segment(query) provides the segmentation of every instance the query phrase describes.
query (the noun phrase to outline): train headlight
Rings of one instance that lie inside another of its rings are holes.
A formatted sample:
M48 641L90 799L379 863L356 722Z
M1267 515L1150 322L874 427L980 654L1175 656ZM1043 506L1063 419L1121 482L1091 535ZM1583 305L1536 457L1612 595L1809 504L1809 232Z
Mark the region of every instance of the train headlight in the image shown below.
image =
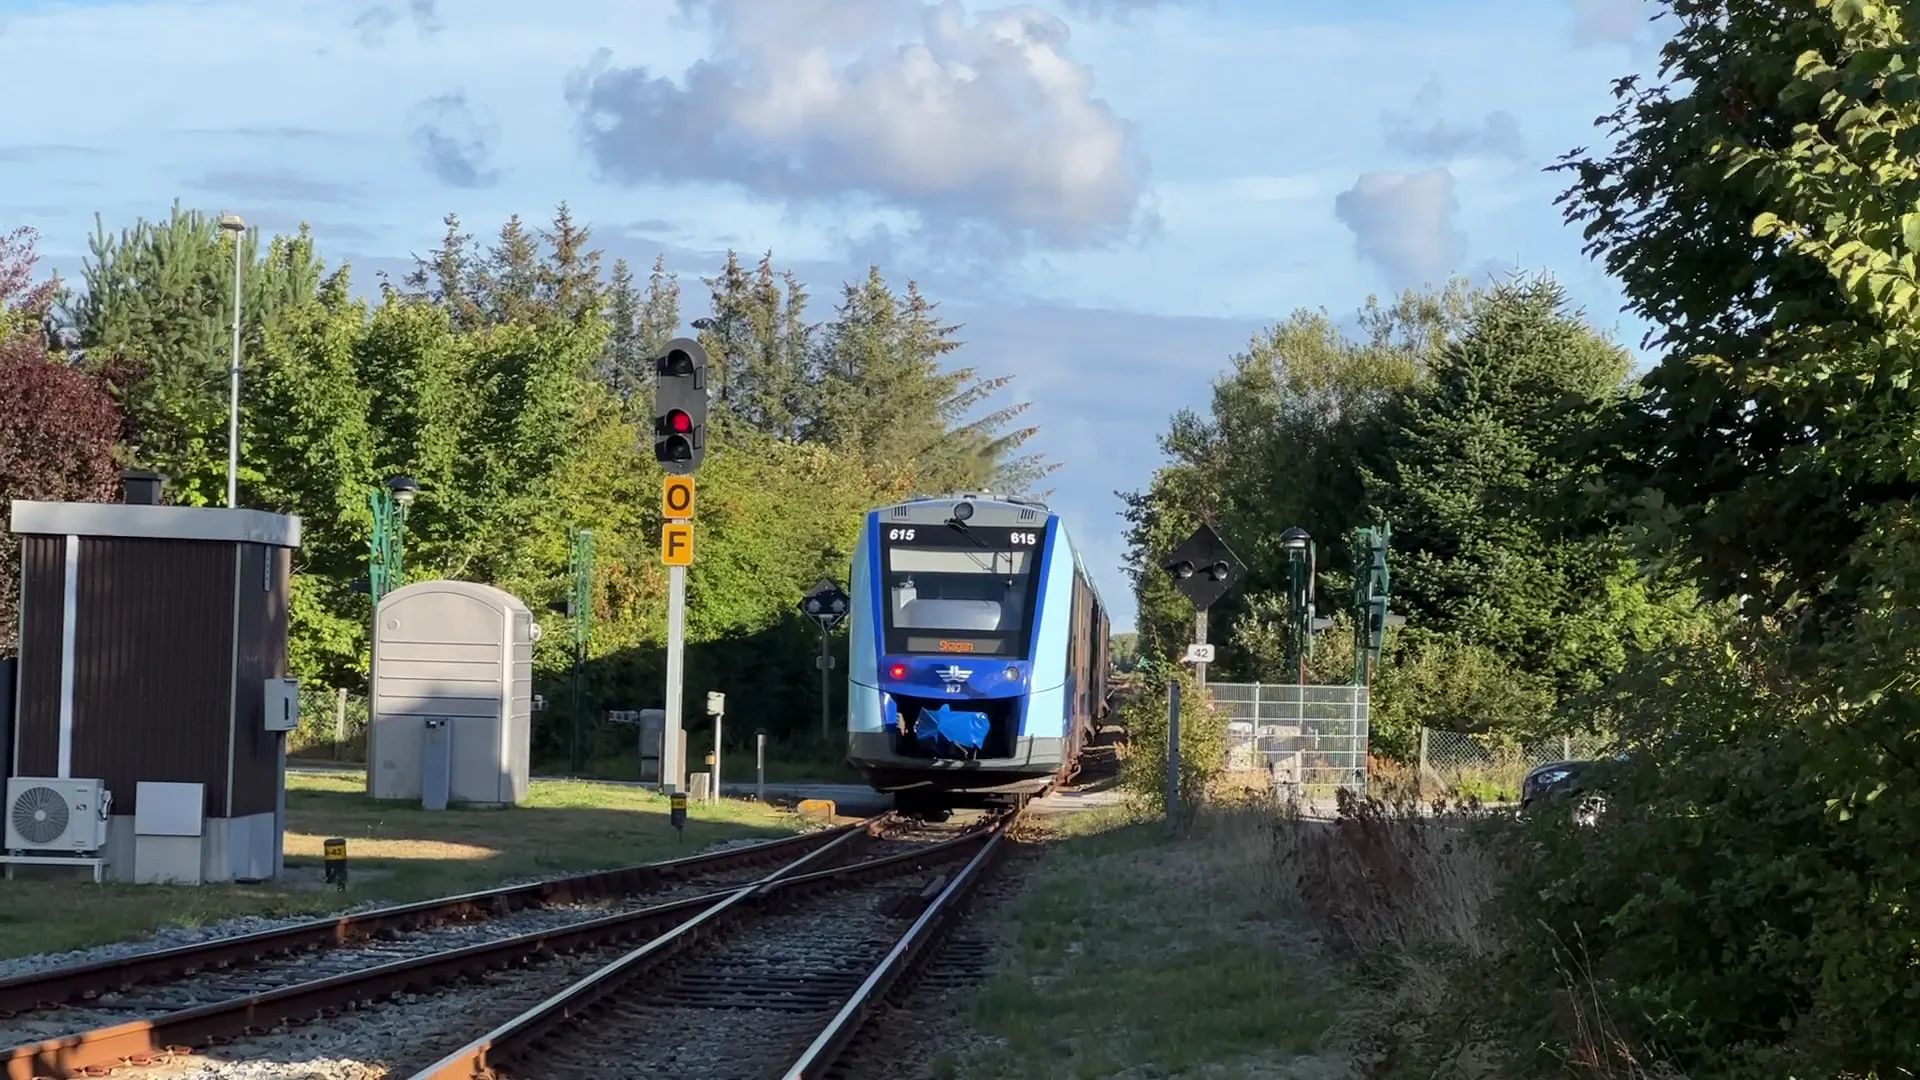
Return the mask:
M970 501L961 501L954 506L953 513L953 519L960 522L966 522L973 516L974 506Z
M1003 670L1003 677L1010 681L1019 680L1021 673L1018 668L1010 666Z

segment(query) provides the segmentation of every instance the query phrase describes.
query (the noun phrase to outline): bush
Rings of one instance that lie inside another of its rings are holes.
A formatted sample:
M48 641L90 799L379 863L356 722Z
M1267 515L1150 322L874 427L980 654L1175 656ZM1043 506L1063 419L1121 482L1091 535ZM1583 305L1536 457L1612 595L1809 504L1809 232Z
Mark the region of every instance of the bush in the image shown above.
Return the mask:
M1166 800L1169 680L1177 680L1181 695L1180 724L1180 789L1183 819L1189 820L1224 769L1228 746L1225 717L1203 698L1190 672L1174 664L1156 664L1120 709L1120 719L1129 734L1120 782L1138 811L1151 812L1164 807Z
M1521 932L1499 978L1516 1003L1579 957L1598 999L1620 1020L1626 1040L1662 1046L1696 1077L1896 1076L1920 1059L1920 1011L1914 1008L1920 865L1911 844L1920 831L1920 799L1904 749L1920 703L1912 689L1881 678L1871 692L1840 692L1834 666L1793 677L1770 633L1730 636L1643 659L1614 686L1633 761L1606 768L1607 805L1595 827L1580 830L1558 814L1510 827L1501 844L1524 854L1501 898L1504 917ZM1543 1030L1555 1021L1537 1002L1519 1019Z
M1470 806L1423 808L1411 798L1359 798L1342 791L1338 820L1328 823L1285 813L1272 821L1274 900L1302 917L1355 969L1357 979L1333 1038L1375 1080L1470 1080L1543 1075L1541 1057L1576 1076L1625 1080L1676 1075L1668 1067L1643 1063L1608 1012L1608 1003L1578 965L1564 965L1543 981L1506 995L1495 976L1512 976L1511 958L1519 930L1497 899L1511 887L1519 849L1510 844L1518 833L1501 815ZM1543 1004L1553 1026L1535 1032L1525 1027L1534 1004Z

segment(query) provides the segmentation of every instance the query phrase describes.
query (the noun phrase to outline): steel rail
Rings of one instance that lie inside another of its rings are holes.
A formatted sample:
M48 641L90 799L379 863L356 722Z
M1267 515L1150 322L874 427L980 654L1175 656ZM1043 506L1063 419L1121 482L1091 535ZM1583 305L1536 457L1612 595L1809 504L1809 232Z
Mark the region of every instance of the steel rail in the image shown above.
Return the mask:
M857 823L712 853L378 908L350 915L323 917L284 927L100 961L64 966L0 979L0 1017L81 1001L138 984L174 979L205 969L255 962L276 955L348 945L381 933L406 930L477 917L490 917L549 904L584 901L647 892L693 873L748 867L795 851L811 850L860 829L874 836L892 817L888 813Z
M714 934L769 897L896 872L988 842L999 833L997 822L918 850L847 866L791 875L781 872L732 892L679 925L605 965L514 1018L414 1074L408 1080L493 1080L500 1065L538 1048L542 1040L556 1028L592 1009L596 1004L619 991L647 968Z
M1017 811L998 824L979 852L945 886L900 938L802 1054L782 1075L782 1080L818 1080L825 1075L903 975L926 957L931 946L959 910L965 899L1004 852L1005 839L1019 815Z
M531 958L657 934L668 926L725 898L794 873L873 832L889 815L882 815L867 822L812 835L816 844L797 858L747 886L722 889L697 897L421 956L111 1026L0 1050L0 1080L58 1080L100 1072L158 1054L180 1053L240 1037L365 1000L428 989L473 973ZM844 868L851 869L899 860L894 856Z

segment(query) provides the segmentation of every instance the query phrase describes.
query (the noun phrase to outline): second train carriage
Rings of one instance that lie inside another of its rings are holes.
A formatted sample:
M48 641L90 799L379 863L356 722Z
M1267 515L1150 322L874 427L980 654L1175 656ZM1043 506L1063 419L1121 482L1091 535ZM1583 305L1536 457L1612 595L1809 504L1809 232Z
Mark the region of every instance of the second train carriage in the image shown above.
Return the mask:
M1108 617L1092 581L1059 516L1036 502L962 494L913 500L869 512L856 546L851 571L848 729L850 762L876 790L892 793L901 809L935 810L1005 801L1034 794L1071 775L1097 720L1107 715Z

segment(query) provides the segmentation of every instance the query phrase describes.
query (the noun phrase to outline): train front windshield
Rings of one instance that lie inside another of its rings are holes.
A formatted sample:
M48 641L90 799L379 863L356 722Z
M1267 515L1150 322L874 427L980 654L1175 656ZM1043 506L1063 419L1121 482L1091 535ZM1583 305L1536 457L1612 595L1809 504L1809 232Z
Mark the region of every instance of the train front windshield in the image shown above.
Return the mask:
M1028 649L1043 530L972 527L964 532L945 526L889 526L882 535L886 652L897 654L970 654L1025 658Z

